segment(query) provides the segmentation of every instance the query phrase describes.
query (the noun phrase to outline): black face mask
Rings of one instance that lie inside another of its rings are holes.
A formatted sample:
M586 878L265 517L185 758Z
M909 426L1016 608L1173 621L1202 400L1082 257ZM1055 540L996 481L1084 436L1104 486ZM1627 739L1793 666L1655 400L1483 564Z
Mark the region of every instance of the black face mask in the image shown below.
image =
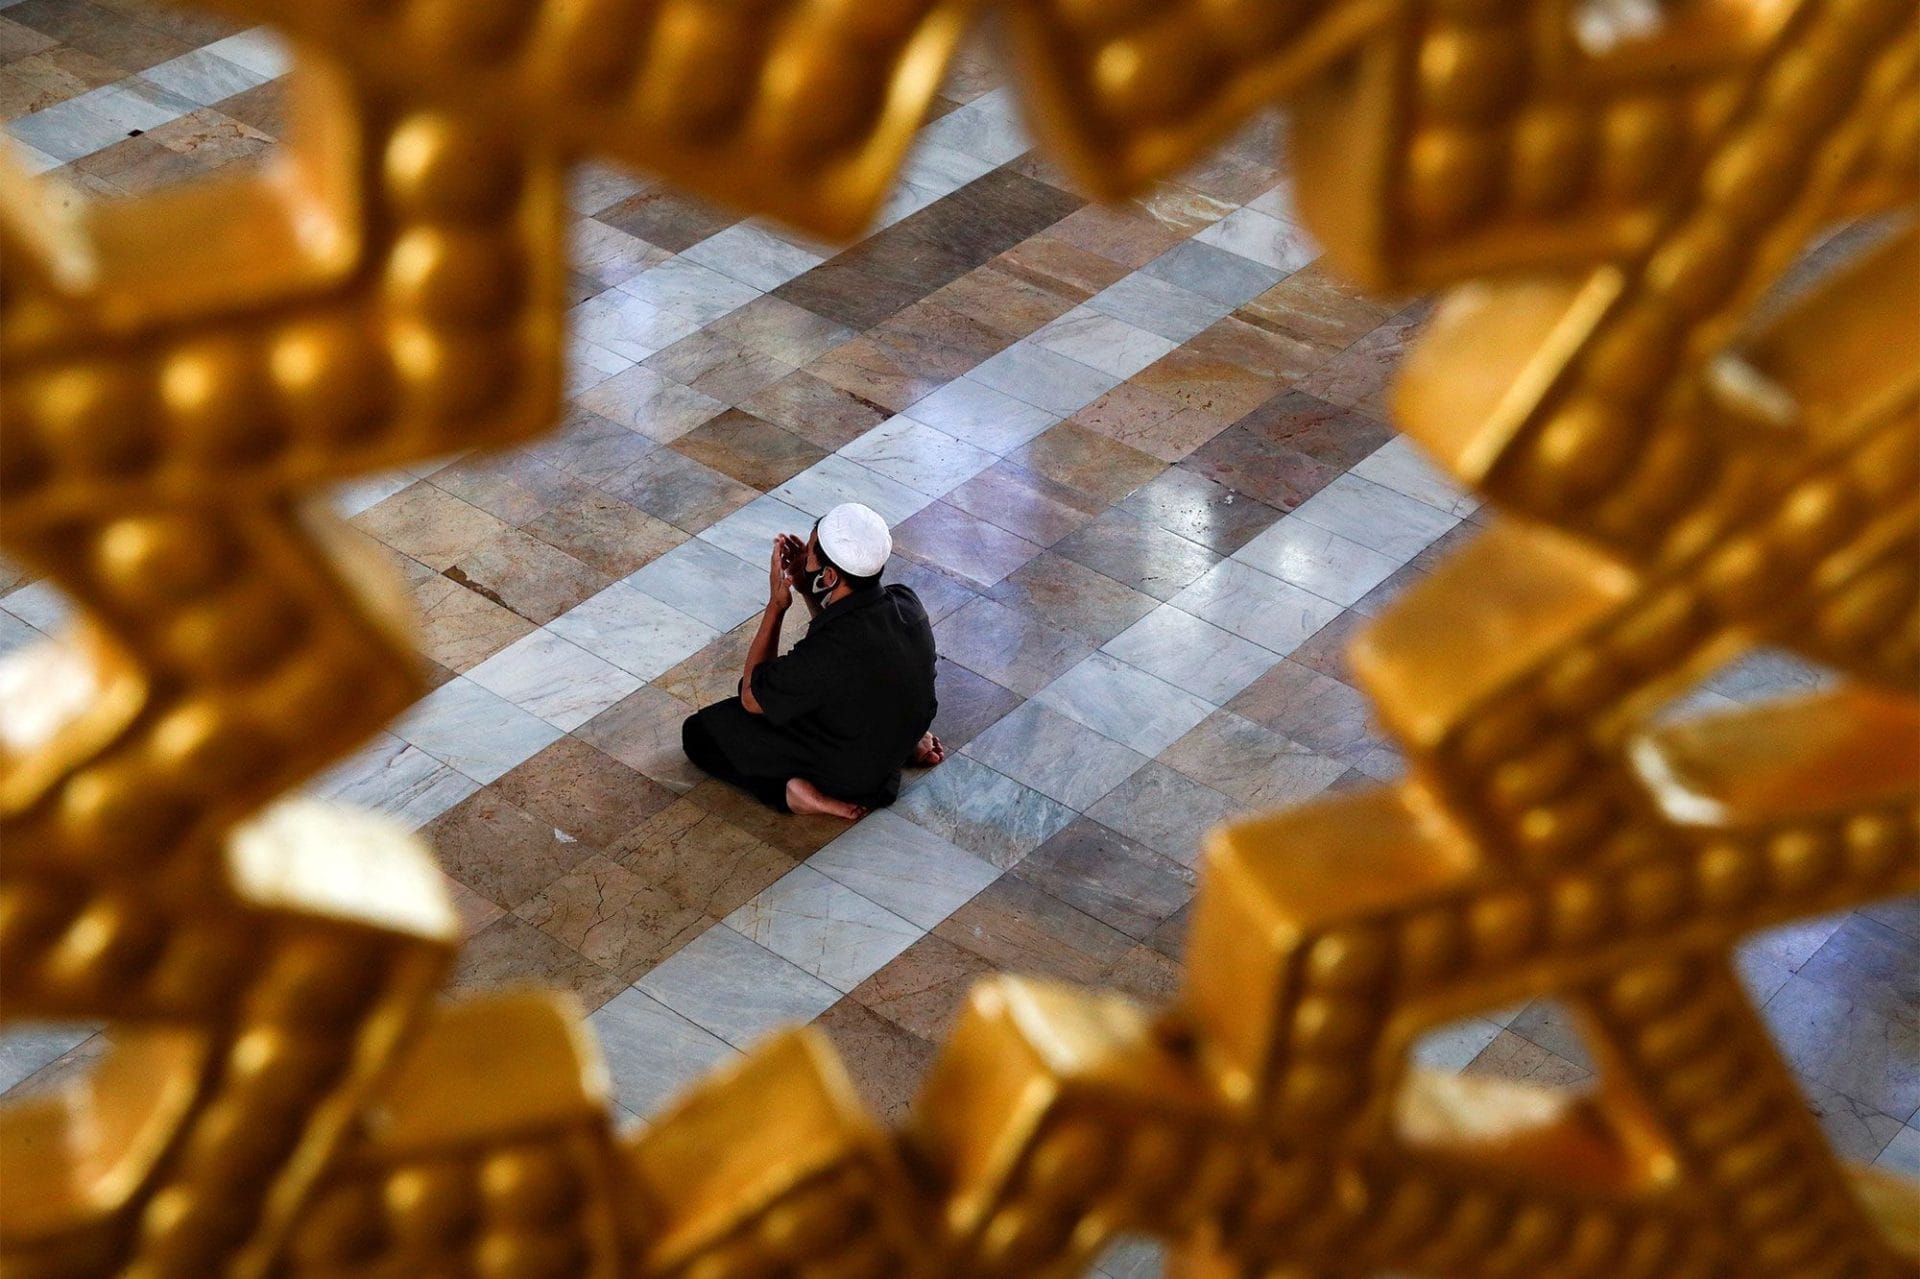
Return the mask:
M825 568L814 573L801 584L801 588L807 597L817 604L822 604L834 588L825 584L824 580Z

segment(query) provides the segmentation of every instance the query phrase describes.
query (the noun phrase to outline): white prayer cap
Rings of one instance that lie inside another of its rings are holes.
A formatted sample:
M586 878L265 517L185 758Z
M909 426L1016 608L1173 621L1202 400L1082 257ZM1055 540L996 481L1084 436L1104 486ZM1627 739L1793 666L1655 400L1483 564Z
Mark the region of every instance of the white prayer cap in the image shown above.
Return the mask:
M849 502L834 507L820 519L818 527L819 547L824 554L847 574L857 577L870 577L879 573L892 552L892 539L888 527L880 515L864 504Z

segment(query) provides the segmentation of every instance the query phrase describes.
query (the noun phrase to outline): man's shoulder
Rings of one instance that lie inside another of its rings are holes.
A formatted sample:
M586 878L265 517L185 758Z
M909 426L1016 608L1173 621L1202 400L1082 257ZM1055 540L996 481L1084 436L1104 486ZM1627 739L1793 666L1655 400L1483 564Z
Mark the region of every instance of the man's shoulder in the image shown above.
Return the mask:
M881 588L884 596L899 611L910 618L925 622L927 616L925 608L917 594L911 587L898 583L885 585Z

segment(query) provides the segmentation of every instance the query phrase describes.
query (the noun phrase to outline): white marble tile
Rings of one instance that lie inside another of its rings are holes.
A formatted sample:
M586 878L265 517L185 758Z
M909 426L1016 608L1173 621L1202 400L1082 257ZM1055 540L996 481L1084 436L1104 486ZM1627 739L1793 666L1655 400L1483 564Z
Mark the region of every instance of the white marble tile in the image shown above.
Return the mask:
M1120 376L1096 369L1024 340L1007 347L962 376L1063 417L1070 415L1124 380Z
M758 569L711 542L695 538L681 544L624 579L626 584L724 633L763 609L767 601L768 581L765 567Z
M1284 657L1341 613L1340 606L1304 589L1282 581L1248 565L1229 559L1214 566L1173 598L1171 604Z
M207 46L205 50L251 71L265 79L273 79L285 74L291 66L290 50L284 38L270 27L258 26L222 39Z
M568 397L578 396L632 367L636 359L614 352L576 332L567 336L564 353L564 374L565 392Z
M925 142L954 149L998 166L1023 154L1032 144L1019 117L1015 98L1010 88L1003 86L979 97L922 129L920 136Z
M400 471L395 471L363 477L334 486L329 496L329 506L343 520L366 510L407 487L416 478Z
M768 1033L796 1022L808 1022L838 1001L842 992L722 923L712 927L650 971L636 985L644 993L734 1047L745 1050Z
M842 883L802 863L727 916L723 923L840 991L850 991L923 935L925 929L883 908Z
M1209 715L1215 708L1203 699L1103 653L1096 652L1042 689L1035 700L1148 757L1159 754Z
M642 686L642 679L609 663L547 630L539 629L521 638L466 672L469 679L566 732L578 727Z
M888 808L875 810L807 860L806 864L922 929L930 929L997 879L1000 872L997 867Z
M460 675L430 692L392 725L393 733L481 784L493 782L560 737L562 731Z
M616 582L548 624L549 630L643 680L653 680L718 637L720 631L645 594L624 582Z
M125 139L133 131L155 128L195 109L196 104L156 86L132 78L103 86L7 123L4 130L11 136L33 148L64 161L79 159Z
M996 462L996 455L967 443L902 413L876 426L840 449L841 455L930 497L941 497Z
M588 1022L599 1045L619 1106L643 1116L657 1111L700 1078L741 1055L739 1051L635 987L628 987L588 1017Z
M48 154L16 138L0 135L0 147L4 147L12 163L29 176L47 172L66 162L61 159Z
M1094 1273L1107 1279L1161 1279L1165 1271L1165 1247L1160 1241L1148 1238L1122 1237L1110 1243L1095 1262Z
M931 503L935 499L840 455L834 453L771 491L773 496L808 515L809 523L842 502L857 501L869 506L891 525L897 525Z
M777 534L788 533L805 540L816 518L770 494L764 494L699 532L698 537L741 561L758 577L761 605L765 604L772 543Z
M1004 870L1010 868L1076 818L1073 810L961 753L908 782L892 810Z
M148 68L140 77L197 105L206 106L265 82L268 77L225 59L206 47Z
M1171 605L1163 604L1104 645L1102 651L1218 706L1226 703L1279 661L1281 656Z
M708 325L762 295L762 291L683 256L679 256L640 273L617 286L620 291L691 322L697 327Z
M1352 473L1427 504L1447 514L1462 517L1470 515L1480 507L1481 502L1429 459L1408 436L1397 435L1351 468Z
M609 378L576 397L577 405L663 444L673 441L726 409L725 403L685 386L638 363Z
M1146 764L1149 757L1104 736L1091 728L1036 701L1028 701L970 741L963 753L1079 812L1089 808Z
M1232 308L1237 307L1264 292L1285 277L1286 272L1210 244L1189 240L1171 249L1143 267L1140 274L1168 282Z
M1136 271L1093 296L1085 306L1177 343L1187 341L1233 310L1233 305L1141 271Z
M1860 1003L1794 974L1766 1004L1763 1014L1779 1047L1797 1072L1896 1119L1909 1120L1920 1110L1920 1029L1887 1019Z
M0 657L46 639L42 633L8 612L0 609Z
M740 222L685 250L681 258L707 267L760 291L769 291L813 268L825 259L824 255L788 242L749 222Z
M567 180L567 199L570 208L583 215L590 215L648 189L646 182L632 174L604 164L589 162L572 165Z
M1888 1169L1912 1179L1920 1179L1920 1130L1909 1125L1902 1128L1874 1161L1877 1166Z
M1303 267L1319 256L1320 250L1301 226L1250 208L1242 208L1197 234L1195 241L1223 249L1289 274Z
M1349 472L1340 476L1312 496L1292 513L1295 518L1328 530L1404 564L1459 522L1459 518Z
M1420 1036L1413 1046L1412 1059L1415 1064L1430 1070L1458 1073L1498 1036L1502 1028L1501 1024L1479 1017L1469 1017L1429 1031Z
M639 361L698 331L701 324L614 287L573 307L567 314L569 333L628 361Z
M1031 336L1034 345L1125 380L1176 348L1175 342L1087 306L1080 306L1054 319Z
M50 1022L17 1024L0 1033L0 1092L6 1091L98 1033L101 1026L92 1023Z
M480 783L391 733L381 732L375 739L310 782L307 789L319 796L388 815L410 829L417 829L478 790Z
M589 217L577 217L569 224L567 232L567 255L572 270L606 287L613 287L651 266L660 264L667 256L665 251L637 237Z
M978 448L1003 456L1041 434L1062 420L1058 415L963 376L913 403L907 413L914 419Z
M43 633L52 634L62 630L76 614L72 602L50 579L44 578L17 588L0 599L0 608Z
M1275 523L1234 554L1232 558L1341 605L1351 606L1400 568L1400 561L1290 514Z
M894 225L905 218L931 205L952 192L901 180L888 193L866 233L870 235L877 231Z
M937 198L946 195L996 168L996 162L930 140L923 134L902 166L899 179Z

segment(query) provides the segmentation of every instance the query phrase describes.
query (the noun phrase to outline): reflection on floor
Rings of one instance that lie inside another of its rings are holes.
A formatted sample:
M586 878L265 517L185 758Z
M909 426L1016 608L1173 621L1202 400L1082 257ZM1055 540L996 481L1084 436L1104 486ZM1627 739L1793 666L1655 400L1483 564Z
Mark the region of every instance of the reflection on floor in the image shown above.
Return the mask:
M625 1107L640 1114L777 1024L814 1020L834 1038L873 1103L898 1115L970 980L1000 968L1112 985L1158 1000L1173 987L1201 831L1227 814L1397 775L1341 657L1352 631L1477 528L1484 515L1385 427L1387 381L1426 308L1361 297L1324 271L1292 214L1273 127L1257 128L1205 166L1120 209L1091 207L1033 152L986 58L968 54L952 79L880 227L850 253L810 243L625 174L585 170L574 185L572 356L569 414L555 437L511 456L457 458L352 486L338 505L410 586L435 689L412 713L316 787L421 826L440 852L472 932L460 984L528 980L570 988L590 1009ZM680 719L732 690L763 590L767 541L845 499L865 500L897 524L897 569L939 619L941 733L957 755L860 826L774 816L689 772L677 749ZM282 54L270 37L196 15L59 0L0 3L0 110L31 163L109 197L260 159L282 125ZM1840 1151L1920 1173L1920 905L1909 900L1797 925L1749 946L1742 968ZM1422 1050L1430 1064L1571 1086L1589 1077L1584 1051L1558 1006L1544 1001L1447 1028ZM0 1085L54 1077L98 1051L90 1026L17 1033L0 1044ZM0 569L0 647L30 642L63 614L53 590ZM1718 678L1700 702L1751 701L1805 685L1810 673L1764 658ZM1113 1274L1145 1274L1151 1260L1120 1253Z

